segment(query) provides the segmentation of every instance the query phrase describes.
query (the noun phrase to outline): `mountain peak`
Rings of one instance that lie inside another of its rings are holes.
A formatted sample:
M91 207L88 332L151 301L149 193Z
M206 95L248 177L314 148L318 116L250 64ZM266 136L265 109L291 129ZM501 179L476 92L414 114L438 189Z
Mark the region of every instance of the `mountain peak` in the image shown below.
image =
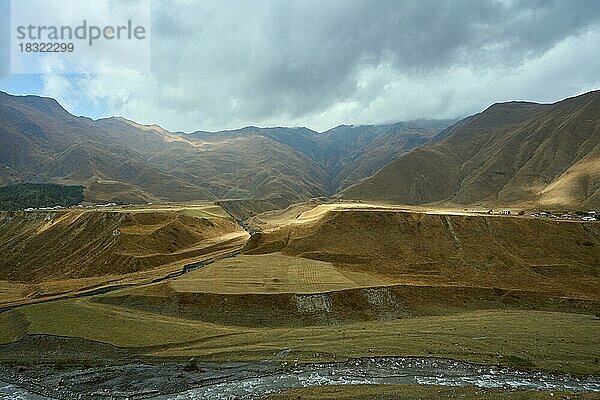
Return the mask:
M51 114L70 114L59 103L58 101L53 98L34 95L14 95L4 92L0 92L0 98L3 101L16 101L23 105L27 106L41 112Z
M428 144L396 160L370 178L346 190L342 195L347 198L386 201L408 204L420 204L436 202L470 205L485 205L493 208L512 205L556 209L598 208L598 148L600 141L596 129L599 119L600 92L595 91L551 104L514 101L493 104L481 113L465 119L449 128Z
M505 102L500 102L494 103L484 110L484 112L493 111L507 111L524 108L534 106L539 106L539 103L524 101L509 101Z
M97 121L114 121L126 124L143 131L152 131L157 132L163 134L168 134L172 133L157 124L142 124L126 118L119 116L113 116L108 118L100 119Z

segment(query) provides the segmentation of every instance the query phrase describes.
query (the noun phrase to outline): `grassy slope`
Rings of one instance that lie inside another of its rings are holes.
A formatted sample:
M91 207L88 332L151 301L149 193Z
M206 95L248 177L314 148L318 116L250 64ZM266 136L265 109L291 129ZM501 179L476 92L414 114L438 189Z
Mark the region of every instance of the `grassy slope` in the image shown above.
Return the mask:
M317 293L354 288L389 285L390 282L368 274L338 270L331 263L283 255L279 253L264 255L244 255L231 259L221 260L171 281L173 289L180 292L235 294L252 293L270 294L275 293Z
M79 291L107 284L129 284L148 281L181 269L184 264L211 258L235 250L243 245L247 235L220 207L208 204L199 206L177 207L64 211L58 212L0 213L0 250L4 255L0 264L0 299L4 304L17 301L34 301L43 297Z
M26 306L0 314L0 340L6 344L29 334L54 335L79 338L122 346L126 351L153 357L199 357L211 360L276 358L280 350L291 349L286 359L315 360L391 355L435 356L528 368L587 374L600 374L598 321L592 314L597 307L596 241L594 224L564 223L517 218L419 214L389 210L370 212L362 210L332 211L332 205L306 211L300 216L281 221L275 216L272 232L255 236L247 249L260 253L221 261L174 280L117 291L98 296ZM42 347L25 357L10 346L0 351L4 360L61 355ZM330 297L331 311L318 302L299 306L298 296L333 289L322 296ZM367 302L387 302L388 297L402 308L390 310L366 309ZM437 257L433 269L421 261L423 257ZM388 285L386 293L374 291L377 282ZM545 258L559 260L550 266L539 262ZM480 265L481 257L491 256L492 263ZM265 249L276 244L284 254ZM144 215L144 210L130 210L126 213ZM512 273L520 273L518 282L509 278ZM514 291L512 284L528 290ZM150 224L141 230L154 231ZM480 275L466 273L479 269ZM585 239L593 245L579 244ZM482 287L469 286L473 281Z
M275 227L253 236L245 248L246 254L266 254L279 251L283 254L330 262L340 269L384 276L396 284L479 287L543 292L555 296L599 300L597 288L600 283L600 224L495 216L434 214L410 212L392 208L373 209L354 204L350 208L343 204L319 206L282 225L271 223Z
M480 311L441 316L433 316L387 321L376 321L330 326L256 328L228 326L179 318L92 302L88 299L70 299L51 303L31 305L0 314L0 341L5 344L18 339L25 333L70 336L127 347L133 347L143 354L161 357L198 357L217 360L236 359L277 359L276 354L285 349L292 349L286 358L290 360L329 360L349 357L390 356L433 356L507 365L515 367L588 374L600 374L600 351L597 344L600 340L599 321L590 315L525 311ZM3 361L16 356L5 349L0 352ZM38 357L43 357L44 349L38 348Z
M391 386L381 385L364 385L360 386L331 386L297 389L290 390L280 394L268 396L266 400L287 400L296 399L319 400L323 399L356 400L411 400L434 399L444 400L448 399L481 400L502 400L506 399L517 400L538 400L555 398L560 399L600 399L600 394L590 393L578 393L547 391L538 391L507 389L487 389L468 387L448 387L413 385Z
M448 125L443 120L378 126L360 126L348 128L352 133L337 130L320 134L304 128L247 128L220 132L172 133L154 125L145 126L120 118L93 120L68 114L55 100L33 96L12 96L0 92L1 147L0 152L0 184L41 179L57 183L84 185L86 200L93 202L112 202L125 203L250 198L258 199L277 198L275 202L279 206L310 197L328 194L371 174L398 156L422 143ZM256 205L263 210L272 209L267 203Z
M495 104L479 114L469 117L442 132L436 142L417 149L389 164L374 175L341 193L346 198L393 201L404 204L422 204L443 201L451 201L457 204L485 204L496 209L500 205L522 205L557 209L592 208L600 206L598 193L600 148L600 122L598 118L600 106L600 92L594 91L553 104L546 105L518 102Z

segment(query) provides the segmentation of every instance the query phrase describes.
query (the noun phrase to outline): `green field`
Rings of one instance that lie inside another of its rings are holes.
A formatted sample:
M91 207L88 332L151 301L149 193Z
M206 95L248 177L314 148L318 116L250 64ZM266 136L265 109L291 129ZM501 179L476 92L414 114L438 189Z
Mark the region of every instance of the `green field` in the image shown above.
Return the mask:
M330 326L314 326L299 328L256 328L229 326L172 317L93 302L88 299L73 299L27 306L4 313L0 319L0 342L5 343L12 342L26 333L74 337L116 345L145 356L164 358L183 358L196 357L213 360L244 360L279 359L276 355L283 350L290 349L285 359L303 361L330 360L374 356L432 356L525 368L581 374L600 374L600 321L592 315L527 311L480 311L449 315L412 318L389 321L376 321ZM1 357L6 360L12 357L10 352L3 352Z

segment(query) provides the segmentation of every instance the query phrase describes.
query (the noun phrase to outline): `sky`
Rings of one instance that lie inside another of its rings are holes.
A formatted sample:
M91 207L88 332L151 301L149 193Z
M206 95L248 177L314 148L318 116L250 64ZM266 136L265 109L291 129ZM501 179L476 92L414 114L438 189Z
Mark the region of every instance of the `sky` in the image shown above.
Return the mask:
M247 126L304 126L320 131L342 124L368 124L421 119L441 119L458 118L479 112L494 102L516 100L551 102L600 88L600 1L594 0L376 0L176 0L151 2L151 69L143 72L99 62L97 67L74 75L50 68L41 74L11 74L7 38L11 34L8 0L0 0L0 80L0 90L15 94L34 94L53 97L72 113L96 118L117 115L143 123L156 123L170 130L190 131L231 129ZM59 0L46 0L47 7L56 9ZM104 0L116 6L119 0ZM48 13L42 8L34 12Z

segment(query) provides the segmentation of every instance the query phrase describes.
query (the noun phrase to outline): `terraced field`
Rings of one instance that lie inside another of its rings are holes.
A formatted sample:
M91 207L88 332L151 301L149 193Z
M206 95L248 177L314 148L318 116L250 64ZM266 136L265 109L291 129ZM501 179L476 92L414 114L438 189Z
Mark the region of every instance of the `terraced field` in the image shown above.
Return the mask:
M48 212L44 211L8 213L0 213L0 251L4 255L0 263L0 307L48 300L65 296L71 296L109 286L124 286L150 282L181 270L186 265L219 257L240 250L249 235L240 227L219 207L212 204L193 206L171 206L156 208L110 208L98 210L71 210Z

